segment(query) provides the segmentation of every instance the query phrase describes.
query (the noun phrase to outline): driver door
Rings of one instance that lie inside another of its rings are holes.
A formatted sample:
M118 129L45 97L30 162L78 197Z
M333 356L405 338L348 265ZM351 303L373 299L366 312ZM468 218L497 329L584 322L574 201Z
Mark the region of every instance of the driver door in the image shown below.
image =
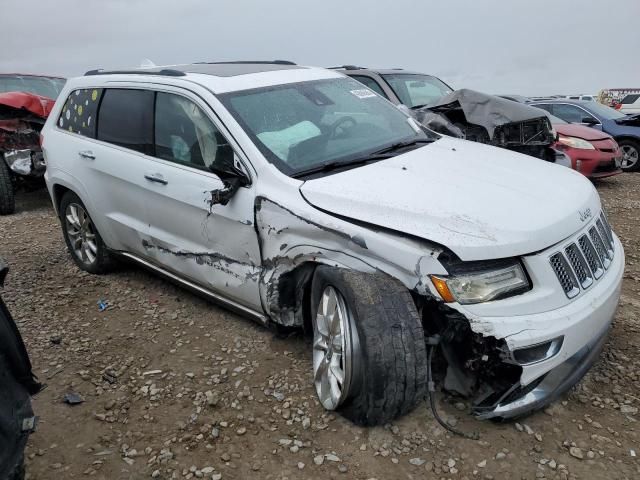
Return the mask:
M220 130L205 111L209 108L198 100L182 92L166 92L156 93L154 126L155 158L152 169L144 175L155 193L146 207L149 212L150 236L151 240L146 247L148 252L159 265L208 289L261 312L261 306L258 288L258 274L260 270L260 256L257 236L253 226L255 193L252 185L240 188L227 205L212 205L212 191L223 187L223 181L209 170L211 164L235 153Z

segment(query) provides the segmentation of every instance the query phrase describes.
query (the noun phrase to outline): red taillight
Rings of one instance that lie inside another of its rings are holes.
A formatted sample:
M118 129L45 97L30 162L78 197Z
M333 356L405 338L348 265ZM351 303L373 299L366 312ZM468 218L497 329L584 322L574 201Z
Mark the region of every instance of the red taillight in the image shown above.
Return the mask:
M620 110L622 106L622 104L620 103L618 103L614 105L614 109L616 110Z

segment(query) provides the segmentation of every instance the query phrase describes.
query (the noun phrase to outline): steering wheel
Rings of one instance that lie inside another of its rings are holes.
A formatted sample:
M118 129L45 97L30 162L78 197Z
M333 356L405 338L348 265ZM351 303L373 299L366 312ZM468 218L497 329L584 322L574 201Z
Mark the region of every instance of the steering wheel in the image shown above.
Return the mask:
M356 125L356 120L351 116L346 116L339 119L333 123L330 127L330 138L334 139L343 137L345 135L347 128L350 128ZM349 127L346 126L350 123Z

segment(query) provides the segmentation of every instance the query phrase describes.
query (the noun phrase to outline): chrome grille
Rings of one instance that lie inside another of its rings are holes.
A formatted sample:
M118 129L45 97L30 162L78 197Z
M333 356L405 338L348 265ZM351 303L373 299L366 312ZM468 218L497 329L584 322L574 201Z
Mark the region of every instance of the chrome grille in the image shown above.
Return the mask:
M585 289L589 287L593 282L592 274L583 255L576 244L573 243L566 247L565 252L581 286Z
M549 258L553 270L563 290L568 298L574 298L580 293L581 289L587 289L596 281L600 279L611 264L614 254L615 242L613 232L603 212L588 228L587 232L582 234L577 240L565 246L564 250L553 253Z
M586 259L590 269L594 276L596 280L600 278L604 272L604 269L597 253L593 245L586 235L582 235L578 240L578 244Z
M589 235L599 257L602 262L605 269L606 270L609 266L611 264L607 249L606 250L604 243L596 229L596 227L591 227L589 230Z
M605 227L606 231L606 233L612 246L614 245L613 236L613 232L611 227L605 214L603 212L601 215L601 219Z
M567 261L562 253L559 252L551 256L550 261L557 277L567 297L572 298L579 294L579 286L574 274L569 266Z
M609 253L610 258L613 258L613 239L609 237L609 233L607 232L600 217L596 223L597 229Z

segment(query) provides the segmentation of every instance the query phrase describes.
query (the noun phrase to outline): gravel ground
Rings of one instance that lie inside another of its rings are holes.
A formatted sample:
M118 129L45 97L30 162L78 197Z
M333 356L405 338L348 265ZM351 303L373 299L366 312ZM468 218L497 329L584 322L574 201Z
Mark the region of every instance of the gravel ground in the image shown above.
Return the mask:
M0 254L6 257L12 269L3 295L20 326L38 375L48 386L34 401L40 424L27 449L27 472L30 479L67 479L88 476L107 479L170 478L243 479L353 478L357 479L434 478L471 479L574 479L640 479L638 411L640 404L640 294L640 265L637 244L640 237L640 174L625 174L597 184L615 230L625 244L627 259L623 296L610 339L600 360L575 390L547 409L516 423L481 422L467 416L461 403L439 396L440 410L462 430L480 432L477 441L452 436L439 427L425 405L390 426L364 429L322 410L315 398L312 383L309 340L297 335L284 338L130 265L107 276L93 276L80 272L67 255L57 221L44 191L20 195L17 215L0 218ZM66 393L79 393L85 402L74 406L62 403ZM100 313L97 303L104 299L109 307Z

